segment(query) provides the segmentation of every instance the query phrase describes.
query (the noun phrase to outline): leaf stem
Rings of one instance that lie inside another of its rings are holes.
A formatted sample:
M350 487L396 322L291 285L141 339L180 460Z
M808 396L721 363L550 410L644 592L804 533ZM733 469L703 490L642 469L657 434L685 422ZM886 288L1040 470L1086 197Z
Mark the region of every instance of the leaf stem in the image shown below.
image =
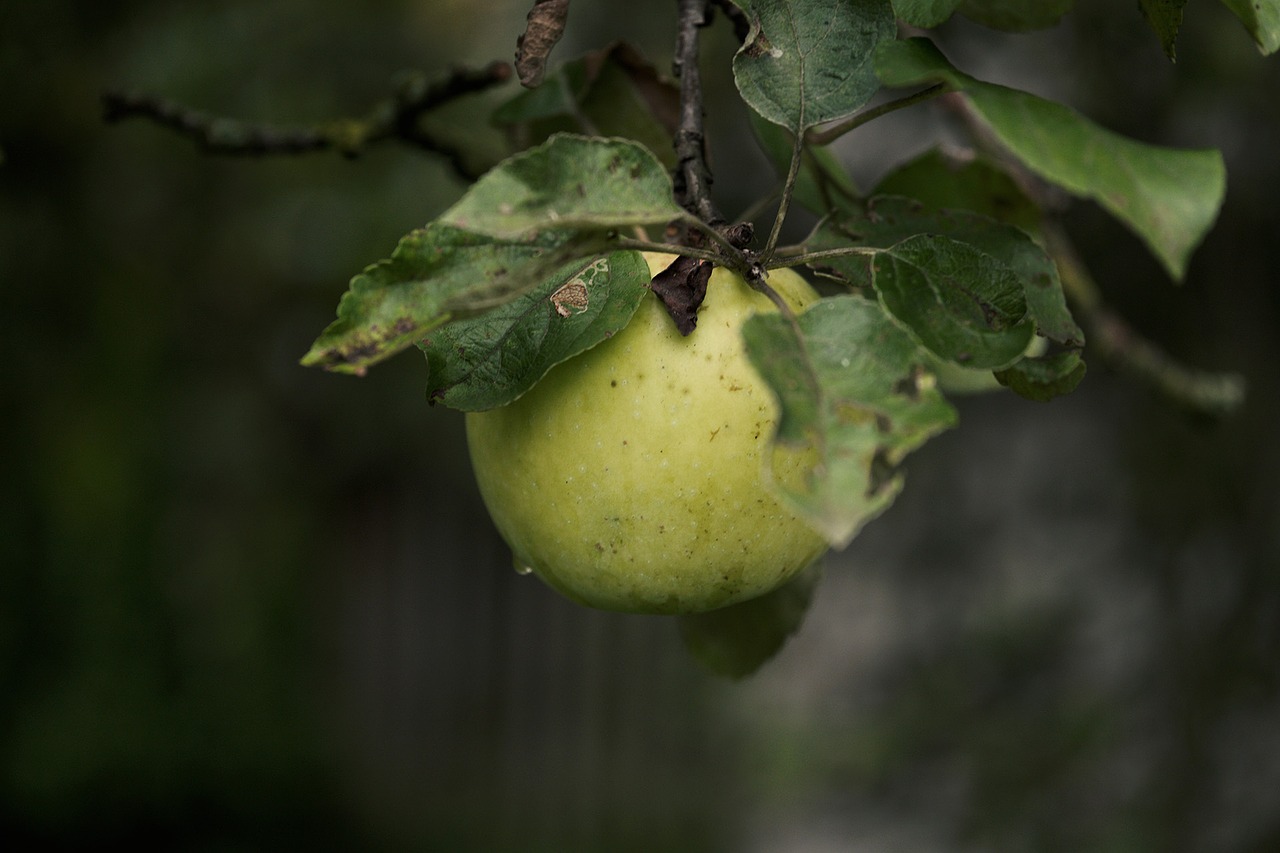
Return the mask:
M622 249L663 253L693 257L720 265L724 265L725 258L722 254L712 250L677 244L656 242L631 238L619 238L617 246Z
M804 136L809 144L821 146L827 145L849 132L871 121L890 113L925 101L945 93L949 88L945 83L939 83L902 98L884 103L843 120L821 131L811 130Z
M804 134L798 132L794 137L791 160L781 194L779 205L769 237L765 247L760 256L760 263L767 265L773 256L783 223L787 215L791 198L801 162L805 145ZM803 104L801 110L801 117L803 121Z
M805 252L802 247L787 247L777 251L766 265L769 269L789 267L813 263L829 259L859 255L867 256L876 254L884 250L878 248L866 247L851 247Z

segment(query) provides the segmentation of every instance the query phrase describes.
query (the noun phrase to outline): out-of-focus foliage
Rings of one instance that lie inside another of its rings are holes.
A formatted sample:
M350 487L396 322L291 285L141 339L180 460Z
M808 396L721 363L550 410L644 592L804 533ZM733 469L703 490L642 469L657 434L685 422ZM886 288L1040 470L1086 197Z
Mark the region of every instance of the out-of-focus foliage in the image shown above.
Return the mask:
M528 4L418 0L57 3L6 2L0 45L0 279L6 296L0 488L0 836L32 847L160 841L173 848L764 850L794 848L1244 850L1280 847L1272 792L1280 788L1279 491L1280 307L1275 298L1280 74L1219 4L1191 4L1172 68L1135 9L1126 20L1109 0L1080 1L1058 29L1027 36L994 35L960 19L941 31L956 65L1065 100L1105 127L1159 144L1223 147L1229 178L1227 203L1176 292L1136 239L1084 204L1067 218L1107 294L1139 328L1196 364L1240 370L1250 378L1251 401L1239 419L1215 427L1190 422L1094 363L1079 392L1046 408L1005 395L961 402L965 427L912 456L901 501L825 571L817 606L784 653L747 686L712 683L685 659L670 624L580 610L511 571L470 484L457 416L426 405L426 368L409 354L358 381L297 366L352 271L455 202L463 190L445 164L419 152L380 148L351 164L333 156L262 160L205 158L177 137L144 125L102 126L96 98L104 86L137 86L221 114L290 123L359 112L406 66L433 72L510 56ZM555 61L628 37L665 70L675 17L607 2L577 5ZM743 114L721 114L709 106L717 190L727 212L743 209L771 180ZM905 114L840 146L860 182L884 173L929 143ZM713 92L731 93L732 34L722 23L706 33L705 72ZM435 122L487 162L502 148L498 129L467 137L461 103Z

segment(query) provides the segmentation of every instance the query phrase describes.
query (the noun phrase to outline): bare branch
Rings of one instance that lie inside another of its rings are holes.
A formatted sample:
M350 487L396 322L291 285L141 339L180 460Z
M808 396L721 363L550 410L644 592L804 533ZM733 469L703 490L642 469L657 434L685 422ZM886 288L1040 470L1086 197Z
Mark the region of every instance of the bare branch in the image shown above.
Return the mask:
M112 123L139 117L184 135L209 153L246 156L291 155L333 149L354 159L372 144L393 139L448 157L457 172L471 178L463 162L462 152L425 132L418 122L425 113L455 99L498 85L511 78L511 67L497 61L480 70L456 69L445 79L430 83L423 74L406 78L391 97L374 105L364 117L341 119L311 126L286 127L248 122L216 116L155 95L106 91L102 97L105 122Z
M684 208L704 222L715 226L723 222L710 197L711 173L707 164L703 119L702 90L699 67L699 29L710 22L708 0L679 0L679 27L673 69L680 81L681 103L680 122L674 141L678 164L675 176L676 197Z

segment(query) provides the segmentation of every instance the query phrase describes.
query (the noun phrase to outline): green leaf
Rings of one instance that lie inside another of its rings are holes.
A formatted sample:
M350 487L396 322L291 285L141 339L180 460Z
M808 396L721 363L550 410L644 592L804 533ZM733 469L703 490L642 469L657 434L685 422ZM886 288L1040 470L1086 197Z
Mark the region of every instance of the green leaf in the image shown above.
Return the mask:
M930 28L938 26L950 18L962 0L893 0L894 10L897 16L910 25L922 28Z
M1027 358L1004 370L995 372L995 379L1021 396L1034 401L1045 402L1074 390L1082 380L1086 372L1086 366L1078 351L1067 351L1037 358Z
M690 654L702 665L717 675L737 679L750 675L779 651L790 636L797 631L809 606L821 574L820 564L816 563L778 589L757 598L706 613L683 615L678 618L679 632Z
M1040 211L1008 175L989 162L977 158L962 164L951 163L939 152L927 154L883 180L876 193L902 191L924 204L919 212L929 215L924 221L900 211L898 221L915 223L910 228L945 234L976 245L1010 267L1021 279L1028 308L1040 335L1073 349L1083 346L1085 336L1070 312L1055 262L1030 237L1026 240L1004 227L993 227L988 219L1011 224L1029 236L1039 232ZM879 199L877 204L883 209L891 200Z
M895 36L895 17L889 0L734 0L750 21L750 33L733 59L734 80L745 101L764 118L798 133L825 122L848 116L866 103L879 87L872 64L876 45Z
M801 482L773 482L779 497L838 547L847 544L864 524L888 507L902 488L903 477L896 469L906 455L935 434L955 424L955 414L921 366L923 356L915 341L890 319L878 303L858 296L839 296L822 299L793 320L780 315L762 314L752 317L742 328L749 359L779 398L781 414L775 439L776 453L801 453L814 462Z
M996 29L1013 32L1041 29L1053 26L1074 6L1075 0L963 0L960 6L960 12L970 19Z
M1011 269L973 245L940 235L921 234L905 240L876 255L872 261L874 285L884 305L916 335L923 345L939 357L976 369L994 369L1010 365L1023 355L1036 329L1027 315L1023 286Z
M979 155L960 157L935 148L898 167L882 178L871 195L904 196L922 203L925 211L935 213L945 210L969 211L1015 226L1033 236L1038 233L1042 214L1039 206L1028 197L1014 179L996 163Z
M549 276L542 284L499 307L469 319L452 322L437 329L419 344L427 359L429 399L463 411L480 411L508 404L533 386L551 367L592 347L625 326L648 290L649 268L639 252L623 251L600 257L577 260Z
M670 177L665 167L642 145L627 140L591 138L559 133L543 144L504 161L477 181L461 199L441 216L439 221L468 231L511 240L528 240L547 230L607 230L640 225L659 225L688 216L673 200Z
M987 369L1005 367L1022 353L1034 332L1072 348L1083 346L1084 336L1068 309L1056 265L1034 241L1021 230L968 211L934 210L909 198L875 196L867 202L866 211L837 216L815 234L807 248L815 250L861 247L886 250L889 260L883 260L877 252L823 261L856 287L874 287L888 310L914 333L937 357L968 367Z
M1221 0L1221 2L1239 18L1264 55L1273 53L1280 49L1280 0Z
M391 256L356 275L338 305L338 319L322 332L302 361L303 365L356 374L414 344L430 330L448 321L497 306L543 281L547 275L573 258L598 252L604 243L595 235L548 235L524 244L471 233L436 222L403 237Z
M884 44L877 57L877 71L887 86L908 86L941 81L966 93L976 114L989 125L995 136L1034 173L1078 195L1095 200L1137 233L1175 279L1182 279L1190 255L1214 222L1225 193L1225 170L1220 152L1212 150L1179 150L1143 144L1104 130L1068 108L1027 93L976 80L956 70L927 39L913 39Z
M806 145L803 151L801 163L791 197L811 211L822 215L831 209L837 199L854 199L858 197L857 189L848 173L835 155L826 147ZM784 128L766 121L753 112L750 116L752 126L763 149L780 175L785 176L789 169L795 136Z
M1183 21L1183 8L1188 0L1140 0L1140 7L1145 18L1159 39L1164 52L1171 61L1176 58L1176 40Z
M574 131L598 136L621 137L641 143L657 156L669 170L676 166L675 152L671 141L679 119L679 90L671 81L664 78L630 45L618 43L560 65L536 88L522 90L495 111L492 118L495 123L516 130L516 134L526 145L541 141L557 132Z

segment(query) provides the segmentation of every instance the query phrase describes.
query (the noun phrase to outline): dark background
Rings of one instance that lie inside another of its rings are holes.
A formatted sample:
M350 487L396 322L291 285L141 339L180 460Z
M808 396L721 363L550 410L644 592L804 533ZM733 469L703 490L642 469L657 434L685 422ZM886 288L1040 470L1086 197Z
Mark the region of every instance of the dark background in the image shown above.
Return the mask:
M433 73L510 57L528 0L5 2L0 20L0 283L3 300L0 491L0 836L44 849L159 839L168 849L911 851L948 850L1260 851L1280 848L1280 455L1277 451L1280 233L1280 59L1263 57L1218 3L1190 2L1176 66L1168 63L1133 5L1089 0L1052 31L1014 37L959 23L942 29L942 45L962 69L1065 101L1107 126L1149 142L1223 149L1230 177L1225 210L1177 287L1123 228L1086 203L1067 219L1107 296L1141 330L1192 365L1244 373L1252 391L1246 409L1223 424L1191 418L1095 359L1080 391L1046 406L1003 394L960 400L961 426L912 456L904 497L828 565L817 602L799 636L753 680L735 684L708 677L685 657L670 620L584 611L514 572L475 495L456 413L427 407L419 357L405 353L358 381L297 366L352 275L451 203L463 187L437 157L387 145L352 163L331 154L261 159L210 158L171 133L140 123L104 126L98 96L109 86L153 91L218 114L290 124L361 113L404 67ZM732 36L721 24L705 43L717 189L724 210L741 210L772 181L763 158L738 143L745 125L727 82ZM666 70L674 37L674 3L576 3L560 60L625 36ZM862 185L934 139L943 118L927 107L876 122L839 148ZM497 137L472 139L447 117L440 126L483 157Z

